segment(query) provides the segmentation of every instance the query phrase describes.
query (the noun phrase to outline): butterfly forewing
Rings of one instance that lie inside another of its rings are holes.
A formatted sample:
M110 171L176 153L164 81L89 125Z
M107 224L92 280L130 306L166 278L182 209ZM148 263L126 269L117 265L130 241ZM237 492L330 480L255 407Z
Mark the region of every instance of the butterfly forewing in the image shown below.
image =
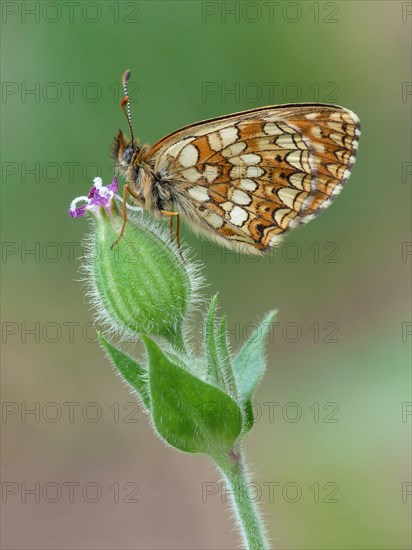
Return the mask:
M349 176L355 157L360 133L358 117L350 111L336 106L317 104L297 104L262 108L195 124L182 129L162 139L149 150L148 157L162 179L171 183L176 204L194 228L205 233L228 246L240 247L244 251L262 251L277 243L286 231L313 218L323 208L328 206Z

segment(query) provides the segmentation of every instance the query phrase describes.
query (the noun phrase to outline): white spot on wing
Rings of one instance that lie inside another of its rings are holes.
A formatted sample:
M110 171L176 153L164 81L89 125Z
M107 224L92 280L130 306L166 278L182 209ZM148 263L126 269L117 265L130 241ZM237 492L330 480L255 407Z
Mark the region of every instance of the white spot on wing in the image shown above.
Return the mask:
M278 146L284 149L293 150L299 149L298 148L294 142L293 139L292 135L288 134L282 134L275 141Z
M180 141L176 143L171 146L166 150L166 154L168 154L174 157L178 157L177 156L185 146L189 144L195 138L188 138L188 139Z
M224 157L233 157L238 155L247 147L245 143L243 142L237 142L225 148L221 153Z
M239 188L243 189L243 190L252 192L256 190L257 186L257 183L250 179L241 179L239 184Z
M320 209L324 209L328 207L332 202L332 200L330 199L326 199L328 200L323 201L319 206Z
M234 203L240 205L249 205L252 201L251 197L246 193L240 189L236 189L232 194L231 198Z
M282 235L275 235L271 237L269 242L269 246L276 246L282 241L283 237Z
M206 165L203 173L209 183L211 183L215 180L218 175L218 170L216 166L210 165Z
M331 173L335 178L339 179L340 177L340 171L341 165L337 164L329 163L325 165L329 173Z
M286 226L282 225L282 223L286 216L290 213L290 209L288 208L281 208L276 211L275 214L274 219L275 217L275 221L280 227L285 228L287 227L287 223Z
M303 184L303 179L305 178L305 174L303 173L295 173L288 177L291 184L295 187L299 189L304 189Z
M337 132L343 133L347 133L343 131L343 124L340 122L333 122L328 121L327 124L328 128L329 128Z
M196 200L200 202L204 202L209 200L209 196L207 191L205 187L199 186L194 186L188 190L189 195L193 197Z
M285 123L280 122L279 121L278 126L282 131L282 133L285 133L292 134L296 133L297 129Z
M345 109L348 114L349 114L353 121L357 124L359 124L360 120L358 116L352 111L348 109Z
M197 163L199 155L198 150L194 145L190 144L184 147L180 153L179 158L179 162L185 167L189 167L193 166Z
M215 151L220 151L222 148L222 143L220 137L218 133L215 132L208 135L208 140L210 148Z
M264 132L268 135L279 135L283 134L283 131L278 127L276 123L272 122L267 122L264 126L263 128Z
M206 219L210 225L216 229L220 228L223 225L224 221L222 218L215 213L214 212L210 214L209 214Z
M191 182L192 184L200 179L201 175L196 169L192 167L186 170L182 171L182 174L186 180Z
M260 161L261 163L261 158L259 155L250 153L248 154L242 155L241 158L246 164L258 164Z
M288 154L286 158L288 163L294 167L300 170L302 170L301 156L301 152L298 150L292 152Z
M302 223L306 223L305 224L309 222L314 219L315 219L315 215L314 214L310 214L308 215L303 218L302 219Z
M238 138L238 132L236 127L234 126L230 126L219 131L219 133L222 143L223 147L225 147L234 143Z
M248 213L242 208L238 206L234 206L230 213L230 222L239 227L241 227L243 224L248 218Z
M320 139L322 138L321 129L319 126L314 126L311 130L312 135L317 138Z
M342 191L343 187L342 185L336 185L336 186L333 190L331 194L333 196L337 195Z
M324 144L317 142L312 142L311 144L313 149L317 152L320 153L324 153L326 152L326 148Z
M332 140L336 143L343 147L345 146L344 142L343 141L343 137L341 134L335 133L331 133L329 137Z
M249 179L249 177L253 178L254 177L258 177L264 174L264 170L258 166L248 166L245 174Z
M298 190L290 188L281 188L277 193L278 196L285 205L292 209L293 209L295 200L297 195L299 195L301 192Z

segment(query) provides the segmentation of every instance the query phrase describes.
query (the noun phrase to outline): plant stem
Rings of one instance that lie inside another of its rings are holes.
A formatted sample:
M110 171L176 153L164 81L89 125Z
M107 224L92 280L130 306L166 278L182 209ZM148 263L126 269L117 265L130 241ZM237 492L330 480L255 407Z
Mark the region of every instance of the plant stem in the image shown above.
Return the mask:
M270 545L265 530L264 524L256 504L253 499L250 489L251 479L244 459L239 455L234 454L230 463L220 467L225 479L226 485L225 492L230 495L231 505L237 521L237 525L242 535L243 543L245 550L270 550Z

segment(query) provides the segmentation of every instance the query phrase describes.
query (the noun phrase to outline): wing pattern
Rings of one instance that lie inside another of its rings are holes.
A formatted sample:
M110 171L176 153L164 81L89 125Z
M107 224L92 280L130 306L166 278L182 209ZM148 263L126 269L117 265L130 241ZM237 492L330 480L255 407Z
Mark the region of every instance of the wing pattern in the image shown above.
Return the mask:
M199 123L177 131L158 142L147 153L158 179L169 183L173 199L194 229L207 234L221 243L249 252L261 252L278 243L286 231L310 220L331 203L349 177L354 163L360 134L359 118L353 113L341 107L318 104L297 104L263 108Z

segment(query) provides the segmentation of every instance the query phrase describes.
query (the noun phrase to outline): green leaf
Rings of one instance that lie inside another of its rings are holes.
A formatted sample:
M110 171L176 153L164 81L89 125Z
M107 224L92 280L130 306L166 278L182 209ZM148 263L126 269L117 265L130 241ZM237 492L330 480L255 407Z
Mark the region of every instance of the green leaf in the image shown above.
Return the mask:
M226 317L222 318L220 322L217 326L215 317L217 302L217 295L215 295L211 301L205 325L205 341L204 345L206 353L209 379L211 382L219 387L235 399L237 396L235 380L232 367L232 359L229 351L226 330L227 326Z
M146 336L142 337L147 351L149 366L149 379L153 422L159 434L172 446L182 451L190 453L204 453L210 455L219 463L227 459L242 428L242 417L240 409L234 400L218 388L205 382L173 363L160 349L155 343Z
M207 359L208 375L211 382L220 386L224 386L224 382L219 375L220 374L218 353L217 351L215 339L215 315L217 300L217 295L215 295L211 301L205 325L205 348Z
M239 399L243 406L246 407L246 403L251 400L252 394L257 385L264 373L266 363L264 353L265 338L269 328L277 312L272 310L265 318L259 327L254 331L238 353L234 360L234 371Z
M254 418L252 404L250 399L244 403L244 421L243 432L245 433L251 430L254 424Z
M226 317L223 317L215 332L215 343L218 360L218 366L221 373L226 391L235 399L237 398L237 394L236 381L233 373L232 360L229 350L227 335L227 321Z
M129 385L130 385L137 391L143 402L147 410L151 408L149 391L148 376L147 370L141 366L132 358L120 350L111 345L100 333L96 333L102 346L105 350L120 373Z

